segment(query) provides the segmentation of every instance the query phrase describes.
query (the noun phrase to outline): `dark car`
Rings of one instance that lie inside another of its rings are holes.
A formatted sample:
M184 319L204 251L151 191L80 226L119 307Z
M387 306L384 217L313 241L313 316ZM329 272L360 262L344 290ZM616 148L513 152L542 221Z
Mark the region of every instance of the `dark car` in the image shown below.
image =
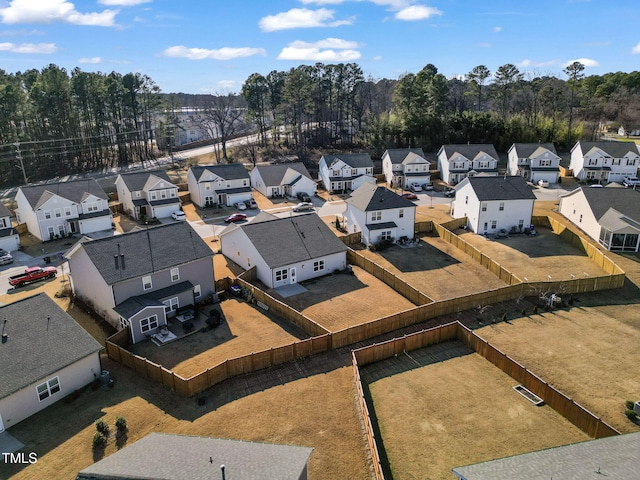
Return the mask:
M406 192L402 194L402 198L403 197L409 200L414 200L418 198L416 194L414 193L408 192Z
M311 202L311 198L308 193L304 192L297 192L296 197L302 202Z
M223 220L227 223L234 223L246 220L247 216L247 215L239 213L234 213Z
M444 192L444 196L447 197L454 197L456 192L455 189L451 188L446 188Z

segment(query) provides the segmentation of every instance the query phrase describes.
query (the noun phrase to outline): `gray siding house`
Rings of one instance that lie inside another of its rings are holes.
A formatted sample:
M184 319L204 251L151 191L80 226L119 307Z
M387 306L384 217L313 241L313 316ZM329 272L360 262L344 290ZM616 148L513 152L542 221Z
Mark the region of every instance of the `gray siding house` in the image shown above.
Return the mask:
M7 207L4 204L0 203L0 248L9 251L17 250L20 246L20 242L19 235L12 225L11 218L11 213Z
M191 166L187 174L187 179L191 200L195 204L201 208L211 206L215 204L232 206L237 203L252 199L253 196L248 172L242 164L234 164L206 165Z
M72 318L44 293L35 295L0 307L2 341L0 348L0 432L31 416L98 378L101 371L99 352L103 347Z
M154 333L159 326L166 325L167 319L175 315L178 307L195 304L216 293L213 266L213 252L187 222L177 222L103 239L77 242L65 255L69 262L71 284L75 295L116 328L131 327L131 341L135 343Z

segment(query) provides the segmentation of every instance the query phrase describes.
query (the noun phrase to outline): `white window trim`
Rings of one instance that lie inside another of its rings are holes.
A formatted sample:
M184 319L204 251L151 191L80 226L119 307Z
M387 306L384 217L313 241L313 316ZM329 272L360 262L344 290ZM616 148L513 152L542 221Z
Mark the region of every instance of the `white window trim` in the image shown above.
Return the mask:
M59 378L60 377L56 376L41 384L36 387L37 394L39 398L39 401L42 401L57 393L61 391ZM44 387L43 391L40 389Z
M171 268L170 273L171 278L171 282L175 282L180 280L180 275L178 266L174 268Z
M170 299L162 302L165 306L165 312L168 313L172 311L176 311L179 306L179 297L175 297Z
M143 289L143 290L148 291L146 290L151 290L153 287L152 281L152 277L150 276L144 276L146 277L142 277ZM145 280L148 279L148 283ZM148 287L147 288L147 283L148 285Z
M140 320L140 324L141 332L144 333L148 332L158 327L159 326L158 319L157 315L155 314L148 317L144 318ZM155 323L155 326L152 325Z
M314 261L313 266L313 270L314 272L321 271L325 270L325 262L323 259L321 260Z
M193 290L194 296L195 298L199 298L202 295L201 290L201 285L196 285Z

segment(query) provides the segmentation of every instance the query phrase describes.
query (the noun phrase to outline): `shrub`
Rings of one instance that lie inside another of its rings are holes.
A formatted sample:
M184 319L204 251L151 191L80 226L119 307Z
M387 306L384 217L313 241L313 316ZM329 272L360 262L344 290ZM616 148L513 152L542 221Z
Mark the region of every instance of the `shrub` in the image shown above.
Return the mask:
M524 316L526 316L527 312L526 313L526 308L522 308L521 313Z
M537 314L538 312L538 308L539 307L535 306L533 308L533 314Z
M633 410L634 404L634 402L630 400L626 400L628 401L625 401L625 405L627 410Z
M101 419L97 421L96 421L95 425L97 433L101 433L106 439L108 437L110 432L110 428L108 423Z
M507 314L505 313L504 312L502 316L502 320L504 323L507 319Z
M118 433L123 433L127 431L127 422L126 418L122 416L118 416L115 420L115 426Z
M107 439L105 435L98 431L94 433L94 434L92 442L92 445L94 449L100 449L105 447L107 443Z
M629 420L635 421L636 420L638 416L634 410L627 409L625 412L625 414Z

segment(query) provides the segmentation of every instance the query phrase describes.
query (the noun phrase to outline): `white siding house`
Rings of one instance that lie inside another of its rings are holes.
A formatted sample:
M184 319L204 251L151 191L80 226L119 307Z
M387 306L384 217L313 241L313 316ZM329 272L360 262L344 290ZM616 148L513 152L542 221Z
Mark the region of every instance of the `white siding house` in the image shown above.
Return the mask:
M480 174L487 176L498 176L498 155L493 145L489 144L449 144L441 147L437 155L438 159L438 169L442 180L452 185L459 183L465 178Z
M115 182L119 199L123 206L124 211L133 218L141 220L145 218L165 218L170 217L171 213L180 209L181 203L178 194L178 187L172 183L166 173L160 170L151 172L139 172L119 174Z
M279 218L263 212L250 222L242 225L234 225L227 228L220 234L221 250L225 256L246 270L256 266L258 279L269 288L275 288L308 280L344 269L347 264L346 257L347 247L336 237L325 223L315 213Z
M590 237L611 251L627 251L638 252L640 248L640 192L633 189L628 189L611 187L603 188L584 188L580 187L560 197L559 212L581 229Z
M386 181L391 188L397 188L408 189L412 183L417 183L421 185L431 183L430 170L430 162L426 160L424 152L419 148L408 148L404 149L390 149L385 152L382 157L382 168Z
M467 217L468 221L467 225L470 230L480 234L496 234L501 228L510 231L514 229L521 231L530 225L533 212L535 197L531 189L523 178L518 176L512 177L468 177L457 185L455 199L452 203L451 215L455 218Z
M112 215L108 205L108 196L94 179L19 187L16 197L17 208L16 213L18 224L25 223L30 233L42 241L45 241L74 234L85 234L112 229Z
M510 148L508 152L508 171L509 175L514 176L518 175L531 182L536 183L541 180L549 182L551 184L558 182L559 172L559 167L561 158L556 153L555 146L551 143L540 144L530 143L514 143Z
M302 192L312 196L316 193L316 182L314 181L303 163L291 163L289 164L263 165L255 167L250 174L252 187L266 197L270 198L287 196L290 197L295 197L297 193Z
M319 178L322 182L325 189L330 193L339 193L351 191L356 189L361 185L365 183L376 184L373 174L374 165L369 154L340 154L338 155L323 155L320 160L319 165Z
M366 244L374 244L384 240L396 241L403 237L410 239L414 237L415 214L416 208L415 204L385 187L366 184L359 187L350 197L345 200L347 207L344 217L346 222L346 228L349 233L362 232L362 242Z
M212 206L216 204L230 206L253 198L249 174L242 164L221 164L219 165L200 165L190 167L187 174L188 187L192 202L200 207Z
M570 168L577 179L595 183L622 182L624 176L631 175L637 175L640 164L640 152L637 145L632 142L607 141L599 142L588 142L578 141L571 150Z
M20 247L20 240L19 235L12 225L11 218L11 213L4 204L0 203L0 248L1 248L8 252L16 250Z

